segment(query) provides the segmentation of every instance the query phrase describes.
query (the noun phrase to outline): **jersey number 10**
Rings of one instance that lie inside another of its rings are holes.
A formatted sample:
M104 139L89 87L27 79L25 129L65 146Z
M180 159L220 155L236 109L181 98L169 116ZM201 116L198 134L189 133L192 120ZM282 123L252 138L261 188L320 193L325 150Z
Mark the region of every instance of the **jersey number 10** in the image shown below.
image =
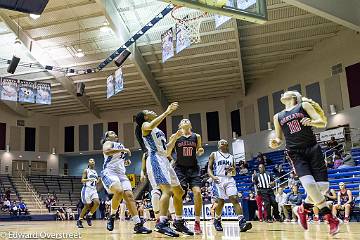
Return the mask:
M193 147L183 147L183 156L188 157L192 156L193 152Z
M298 132L301 131L301 126L298 120L294 120L292 121L287 123L288 126L290 130L290 134L293 134Z

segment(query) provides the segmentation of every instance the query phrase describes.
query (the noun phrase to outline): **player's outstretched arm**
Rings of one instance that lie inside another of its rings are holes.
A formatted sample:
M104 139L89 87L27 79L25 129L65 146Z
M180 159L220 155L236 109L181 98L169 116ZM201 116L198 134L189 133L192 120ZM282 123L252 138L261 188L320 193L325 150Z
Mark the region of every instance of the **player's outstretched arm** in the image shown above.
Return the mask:
M140 179L142 183L143 182L146 180L146 154L145 152L142 156L142 166L141 171L141 175Z
M196 153L198 156L202 156L204 154L204 150L202 146L202 139L200 135L198 134L196 134L197 138L197 146Z
M213 170L213 166L215 158L214 153L213 151L209 157L208 169L208 173L210 177L214 180L215 183L219 182L219 178L215 176L214 177Z
M309 114L310 118L303 118L301 121L301 123L305 126L310 126L318 128L325 128L327 124L327 123L320 115L311 104L312 103L307 102L303 102L302 105L303 109Z
M84 169L82 175L81 183L82 181L82 183L86 183L87 182L91 180L87 179L87 174L86 169Z
M123 152L129 154L129 156L131 156L131 152L130 150L126 148L118 149L114 149L113 146L112 142L108 141L103 144L103 153L107 155L111 155L110 156L115 154Z
M167 149L167 156L171 156L173 150L175 146L176 141L182 136L182 131L180 130L179 129L176 133L171 136L168 143L166 147Z
M271 138L269 142L269 147L273 149L279 148L281 146L283 138L283 133L280 124L278 120L278 114L276 114L273 119L274 123L275 133L275 138Z
M178 106L179 106L177 102L174 102L169 105L166 111L154 119L150 122L147 122L143 123L142 128L143 131L150 131L155 128L169 115L176 110L177 110ZM143 134L145 137L146 135L145 133L145 135Z

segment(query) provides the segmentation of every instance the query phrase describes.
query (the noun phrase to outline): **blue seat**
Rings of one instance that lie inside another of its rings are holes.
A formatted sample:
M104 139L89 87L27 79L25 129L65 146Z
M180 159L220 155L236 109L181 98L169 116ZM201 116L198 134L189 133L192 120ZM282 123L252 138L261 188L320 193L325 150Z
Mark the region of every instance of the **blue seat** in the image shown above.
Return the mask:
M356 178L348 178L332 179L328 181L332 184L334 183L338 183L342 182L347 183L351 182L353 183L360 182L360 177Z
M331 178L338 178L351 177L360 176L360 171L353 171L349 172L345 172L339 173L329 174L328 177Z
M353 167L338 169L334 169L328 170L329 175L330 174L335 173L345 172L354 171L360 171L360 166L357 166Z

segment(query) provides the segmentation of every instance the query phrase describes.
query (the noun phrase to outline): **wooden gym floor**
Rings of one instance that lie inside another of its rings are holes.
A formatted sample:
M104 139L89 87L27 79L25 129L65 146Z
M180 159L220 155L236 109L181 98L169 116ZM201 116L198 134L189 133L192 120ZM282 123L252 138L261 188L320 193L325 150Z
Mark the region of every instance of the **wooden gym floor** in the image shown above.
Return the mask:
M222 239L260 240L311 240L335 239L360 240L360 223L342 224L340 232L334 237L328 235L327 225L323 223L319 224L310 224L310 229L307 231L302 230L299 225L292 223L275 223L269 224L265 223L253 222L253 229L248 232L240 234L237 222L223 222L224 232L216 232L213 227L210 221L203 223L203 235L195 236L189 236L181 235L180 238L195 239L209 239L213 240ZM45 233L49 234L56 233L80 233L81 239L85 240L102 240L139 239L144 240L171 239L158 233L153 233L149 235L136 235L132 233L133 226L133 222L117 222L113 232L108 232L105 228L106 221L93 221L93 227L88 227L84 221L84 229L78 229L75 225L75 221L62 221L34 222L0 222L0 239L22 239L20 238L9 238L8 234L16 232L21 233ZM154 222L147 222L147 226L153 228ZM190 221L188 224L191 229L194 227ZM72 239L70 238L60 238L63 239Z

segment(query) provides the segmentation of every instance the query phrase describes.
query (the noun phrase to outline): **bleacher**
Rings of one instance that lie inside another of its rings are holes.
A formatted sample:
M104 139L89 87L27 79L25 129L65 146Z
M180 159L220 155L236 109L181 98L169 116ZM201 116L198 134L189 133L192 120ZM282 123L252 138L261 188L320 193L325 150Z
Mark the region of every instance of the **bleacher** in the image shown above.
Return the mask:
M349 167L340 169L334 169L328 170L330 186L331 189L338 190L339 188L338 184L341 182L345 183L348 189L352 191L354 198L360 195L359 189L360 187L360 148L355 148L357 149L352 149L351 154L357 166L353 167ZM247 197L249 192L254 190L253 184L251 182L251 175L255 168L257 171L258 165L257 161L254 159L248 162L249 168L249 174L246 176L236 175L235 178L237 185L238 191L243 193L243 196ZM283 169L288 173L291 169L289 163L284 160L284 151L273 151L265 154L268 159L271 159L272 163L266 166L266 170L271 174L274 174L272 170L276 164L282 164ZM301 186L298 191L303 194L305 199L305 194L304 190ZM288 188L283 191L286 193L292 191ZM360 204L358 201L357 205Z
M10 188L11 192L10 197L11 201L19 201L18 195L16 190L11 182L9 175L0 175L0 191L1 195L4 195L6 190L9 188Z
M51 210L55 210L59 207L64 205L69 206L74 209L76 208L76 205L79 200L82 186L81 179L80 177L68 176L59 176L39 175L36 176L30 176L29 180L36 190L40 195L43 201L45 201L48 195L48 193L52 195L56 195L57 199L57 203Z

